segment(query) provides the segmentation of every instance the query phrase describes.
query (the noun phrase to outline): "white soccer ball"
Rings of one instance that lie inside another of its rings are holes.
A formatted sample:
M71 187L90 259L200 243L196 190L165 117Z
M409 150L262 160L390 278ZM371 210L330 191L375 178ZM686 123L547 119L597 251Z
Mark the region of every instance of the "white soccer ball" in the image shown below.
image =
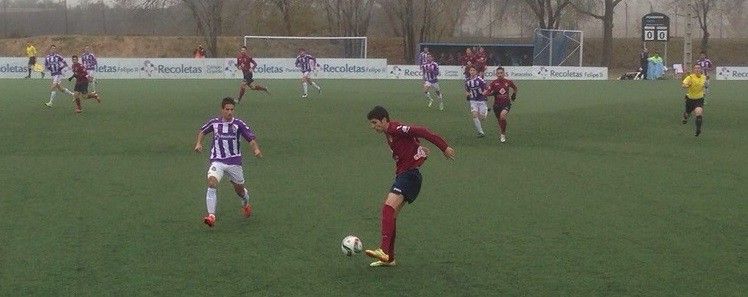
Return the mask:
M341 245L341 249L344 255L349 256L351 256L360 253L363 249L362 245L362 241L357 237L352 235L349 235L343 239Z

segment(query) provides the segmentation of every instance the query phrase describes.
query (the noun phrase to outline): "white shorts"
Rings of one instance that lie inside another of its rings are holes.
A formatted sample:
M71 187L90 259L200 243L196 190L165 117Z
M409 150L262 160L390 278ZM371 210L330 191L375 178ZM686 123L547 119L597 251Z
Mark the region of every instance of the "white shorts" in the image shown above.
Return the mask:
M470 103L470 107L471 113L477 113L482 116L486 117L488 113L487 108L487 102L485 101L480 101L470 100L469 103Z
M60 83L62 79L62 75L60 74L58 75L52 75L51 77L53 85L54 84L58 84Z
M311 71L305 71L303 72L302 73L302 78L309 78Z
M438 83L438 82L433 83L426 81L424 81L424 85L423 83L424 88L433 88L436 92L440 91L440 87Z
M230 179L233 183L240 184L244 184L243 169L241 165L228 165L217 161L213 161L210 165L208 170L207 177L214 177L220 182L224 174L227 174Z

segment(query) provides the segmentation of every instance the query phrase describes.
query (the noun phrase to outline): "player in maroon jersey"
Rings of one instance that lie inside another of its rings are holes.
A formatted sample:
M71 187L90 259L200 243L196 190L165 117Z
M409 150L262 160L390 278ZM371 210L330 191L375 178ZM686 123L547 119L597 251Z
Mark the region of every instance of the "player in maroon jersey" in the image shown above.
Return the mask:
M478 73L478 74L481 78L485 78L484 76L485 72L487 69L487 62L486 57L478 55L473 66L474 66Z
M396 121L391 121L387 110L380 106L376 106L368 113L367 118L372 129L379 133L384 133L396 164L396 177L389 193L386 197L382 208L381 227L381 240L379 248L365 251L367 255L378 260L369 265L373 267L382 266L392 266L396 265L395 256L396 216L404 206L404 202L411 203L415 200L420 191L422 179L419 168L426 160L430 149L420 145L419 138L424 138L438 147L448 159L455 159L455 150L449 146L443 138L424 127L406 125Z
M73 76L68 79L69 81L75 78L76 82L74 89L74 99L76 106L75 112L78 113L82 112L82 107L81 103L82 99L94 99L100 103L100 97L94 92L88 92L88 86L90 81L90 77L88 73L83 64L79 63L78 56L74 55L72 57L73 64L72 65Z
M506 136L507 116L511 108L511 102L515 101L518 89L512 81L504 77L505 73L503 66L496 69L496 75L497 79L491 82L484 93L487 96L494 96L494 102L493 107L494 113L498 120L501 132L500 136L500 140L502 143L506 142ZM509 93L509 89L513 89L511 95Z
M257 64L252 57L248 54L246 46L241 46L240 51L237 57L236 67L242 71L243 75L243 80L240 86L240 90L238 98L236 103L240 102L244 95L247 87L253 90L258 91L263 91L270 95L269 90L261 85L257 84L252 85L254 81L253 76L254 69L256 68Z

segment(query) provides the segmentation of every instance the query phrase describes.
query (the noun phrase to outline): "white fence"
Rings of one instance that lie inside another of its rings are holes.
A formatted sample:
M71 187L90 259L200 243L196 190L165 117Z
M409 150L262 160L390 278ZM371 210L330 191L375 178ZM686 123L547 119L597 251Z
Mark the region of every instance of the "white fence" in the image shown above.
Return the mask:
M719 80L748 80L748 67L726 66L716 67L716 78Z
M242 77L241 73L235 66L235 58L196 59L188 58L100 58L95 77L107 79L238 79ZM413 65L387 65L386 59L318 59L318 69L315 73L315 78L326 79L421 79L420 67ZM608 69L604 67L523 66L505 66L507 78L519 80L608 80ZM294 65L295 60L288 58L263 58L255 60L259 63L255 71L255 79L296 79L300 77L299 71ZM0 58L0 78L21 78L25 76L27 59L18 57L10 58ZM442 80L463 79L463 69L459 66L440 66ZM743 75L745 80L747 69L728 67L730 69L740 69L735 76ZM489 67L489 72L493 72L496 67ZM487 73L487 78L494 76Z

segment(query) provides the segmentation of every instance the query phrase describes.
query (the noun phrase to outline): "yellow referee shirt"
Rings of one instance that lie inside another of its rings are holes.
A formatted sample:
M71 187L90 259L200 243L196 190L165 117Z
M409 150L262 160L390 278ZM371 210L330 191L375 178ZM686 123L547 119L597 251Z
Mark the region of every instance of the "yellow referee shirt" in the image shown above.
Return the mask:
M37 53L37 52L36 48L32 45L30 45L26 47L26 51L27 57L35 57Z
M687 90L686 96L690 99L696 100L704 98L705 93L704 91L705 89L706 75L703 74L699 75L693 74L689 74L683 81L683 85Z

